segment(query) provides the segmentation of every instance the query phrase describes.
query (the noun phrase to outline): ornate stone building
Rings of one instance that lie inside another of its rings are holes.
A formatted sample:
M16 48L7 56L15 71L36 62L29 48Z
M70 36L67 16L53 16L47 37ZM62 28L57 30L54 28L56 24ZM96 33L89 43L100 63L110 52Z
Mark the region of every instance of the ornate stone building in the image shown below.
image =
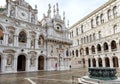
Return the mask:
M120 68L120 0L110 0L104 4L100 7L95 10L79 21L72 26L71 26L69 30L70 34L70 39L74 40L73 41L73 45L71 47L71 54L73 57L72 62L72 66L73 68L88 67L113 67Z
M28 3L23 0L6 0L6 7L4 8L0 8L0 72L5 73L12 73L20 71L25 71L30 72L28 71L48 70L68 70L71 63L71 56L70 58L69 53L70 45L72 44L71 40L68 39L68 31L65 25L64 19L65 21L65 15L63 15L63 19L61 19L59 12L58 4L56 4L56 8L54 5L54 9L53 12L54 16L52 18L51 15L51 7L49 3L49 8L47 12L47 15L44 14L43 19L40 21L38 21L37 13L38 14L37 6L36 5L34 10Z

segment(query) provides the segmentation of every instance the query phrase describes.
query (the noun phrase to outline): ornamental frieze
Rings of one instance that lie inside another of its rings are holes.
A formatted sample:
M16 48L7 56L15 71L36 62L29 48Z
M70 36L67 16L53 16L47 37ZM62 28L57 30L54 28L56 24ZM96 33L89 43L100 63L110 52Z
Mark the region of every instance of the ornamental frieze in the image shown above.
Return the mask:
M7 49L2 51L4 52L2 53L16 53L16 51L11 49Z

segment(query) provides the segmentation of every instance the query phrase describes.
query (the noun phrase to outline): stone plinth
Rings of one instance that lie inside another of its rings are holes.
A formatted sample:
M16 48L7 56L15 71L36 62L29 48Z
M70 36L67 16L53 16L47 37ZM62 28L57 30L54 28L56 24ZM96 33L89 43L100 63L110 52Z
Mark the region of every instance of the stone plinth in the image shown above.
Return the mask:
M88 68L89 70L88 69L89 73L89 77L94 79L105 80L112 80L117 79L116 74L116 69L114 68L104 68L101 67L97 68Z

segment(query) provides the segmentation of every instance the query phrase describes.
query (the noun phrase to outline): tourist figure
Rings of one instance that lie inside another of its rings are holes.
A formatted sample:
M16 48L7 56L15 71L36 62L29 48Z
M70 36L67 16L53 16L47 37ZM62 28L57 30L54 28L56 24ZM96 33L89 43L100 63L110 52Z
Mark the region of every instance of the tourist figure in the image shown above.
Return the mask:
M69 67L71 71L71 64Z
M56 62L55 66L56 72L57 70L57 64Z

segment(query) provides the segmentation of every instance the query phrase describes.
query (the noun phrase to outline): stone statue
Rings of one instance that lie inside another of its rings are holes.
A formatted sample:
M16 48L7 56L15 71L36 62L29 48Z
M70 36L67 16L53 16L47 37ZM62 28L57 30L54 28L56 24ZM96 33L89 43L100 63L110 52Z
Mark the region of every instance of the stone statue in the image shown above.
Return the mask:
M7 65L11 65L12 63L12 56L11 55L7 57Z

